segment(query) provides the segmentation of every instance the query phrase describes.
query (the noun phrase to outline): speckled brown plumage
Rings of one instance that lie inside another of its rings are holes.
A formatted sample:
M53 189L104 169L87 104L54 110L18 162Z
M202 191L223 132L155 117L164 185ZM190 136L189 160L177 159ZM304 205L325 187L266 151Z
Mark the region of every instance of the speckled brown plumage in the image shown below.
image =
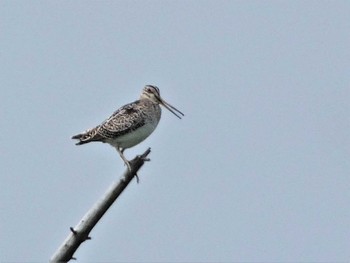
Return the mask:
M82 133L73 136L72 139L80 140L75 144L80 145L92 142L98 141L110 144L117 149L121 157L130 169L130 165L124 156L123 151L127 148L133 147L144 140L154 131L158 124L161 116L161 111L160 104L165 107L179 118L181 118L177 113L184 116L184 114L163 100L160 96L159 90L156 86L146 85L141 94L140 99L132 103L127 104L116 111L107 119L99 125Z

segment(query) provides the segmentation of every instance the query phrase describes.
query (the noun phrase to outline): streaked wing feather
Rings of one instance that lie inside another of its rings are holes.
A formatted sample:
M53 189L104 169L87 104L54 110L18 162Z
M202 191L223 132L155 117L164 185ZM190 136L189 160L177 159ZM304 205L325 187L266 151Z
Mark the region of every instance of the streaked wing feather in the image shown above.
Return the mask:
M141 101L136 101L126 105L122 107L115 112L104 122L99 126L98 133L101 136L105 138L114 138L123 135L144 125L145 123L139 103Z

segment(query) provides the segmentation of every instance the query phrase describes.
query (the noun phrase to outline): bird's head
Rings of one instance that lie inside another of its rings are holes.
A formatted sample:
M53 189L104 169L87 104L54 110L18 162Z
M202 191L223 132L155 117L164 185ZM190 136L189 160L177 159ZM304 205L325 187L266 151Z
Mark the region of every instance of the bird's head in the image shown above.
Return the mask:
M151 85L146 85L143 90L140 97L142 99L146 99L150 100L154 103L159 104L163 106L171 112L176 116L181 119L181 118L182 117L175 113L175 111L183 116L184 116L184 114L171 105L161 98L159 88L155 86Z

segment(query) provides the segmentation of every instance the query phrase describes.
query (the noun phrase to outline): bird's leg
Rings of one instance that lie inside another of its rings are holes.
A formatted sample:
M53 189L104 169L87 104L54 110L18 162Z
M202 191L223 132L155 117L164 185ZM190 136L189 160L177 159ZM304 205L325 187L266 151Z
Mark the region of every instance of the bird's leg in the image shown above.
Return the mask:
M124 150L124 149L117 147L116 148L120 156L124 162L127 166L130 172L131 172L131 167L129 162L125 157L123 154Z
M127 165L128 169L130 172L131 174L132 170L130 164L130 163L125 157L123 153L125 149L117 147L116 148L117 150L120 155L120 156L126 165ZM137 180L137 183L139 183L139 178L136 172L135 175L135 176Z

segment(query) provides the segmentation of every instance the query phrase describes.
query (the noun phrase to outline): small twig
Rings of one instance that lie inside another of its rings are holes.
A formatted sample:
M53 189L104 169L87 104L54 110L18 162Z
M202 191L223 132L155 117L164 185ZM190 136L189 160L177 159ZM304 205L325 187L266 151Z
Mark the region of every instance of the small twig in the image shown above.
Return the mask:
M78 233L74 230L74 228L73 227L70 227L71 232L75 235Z

